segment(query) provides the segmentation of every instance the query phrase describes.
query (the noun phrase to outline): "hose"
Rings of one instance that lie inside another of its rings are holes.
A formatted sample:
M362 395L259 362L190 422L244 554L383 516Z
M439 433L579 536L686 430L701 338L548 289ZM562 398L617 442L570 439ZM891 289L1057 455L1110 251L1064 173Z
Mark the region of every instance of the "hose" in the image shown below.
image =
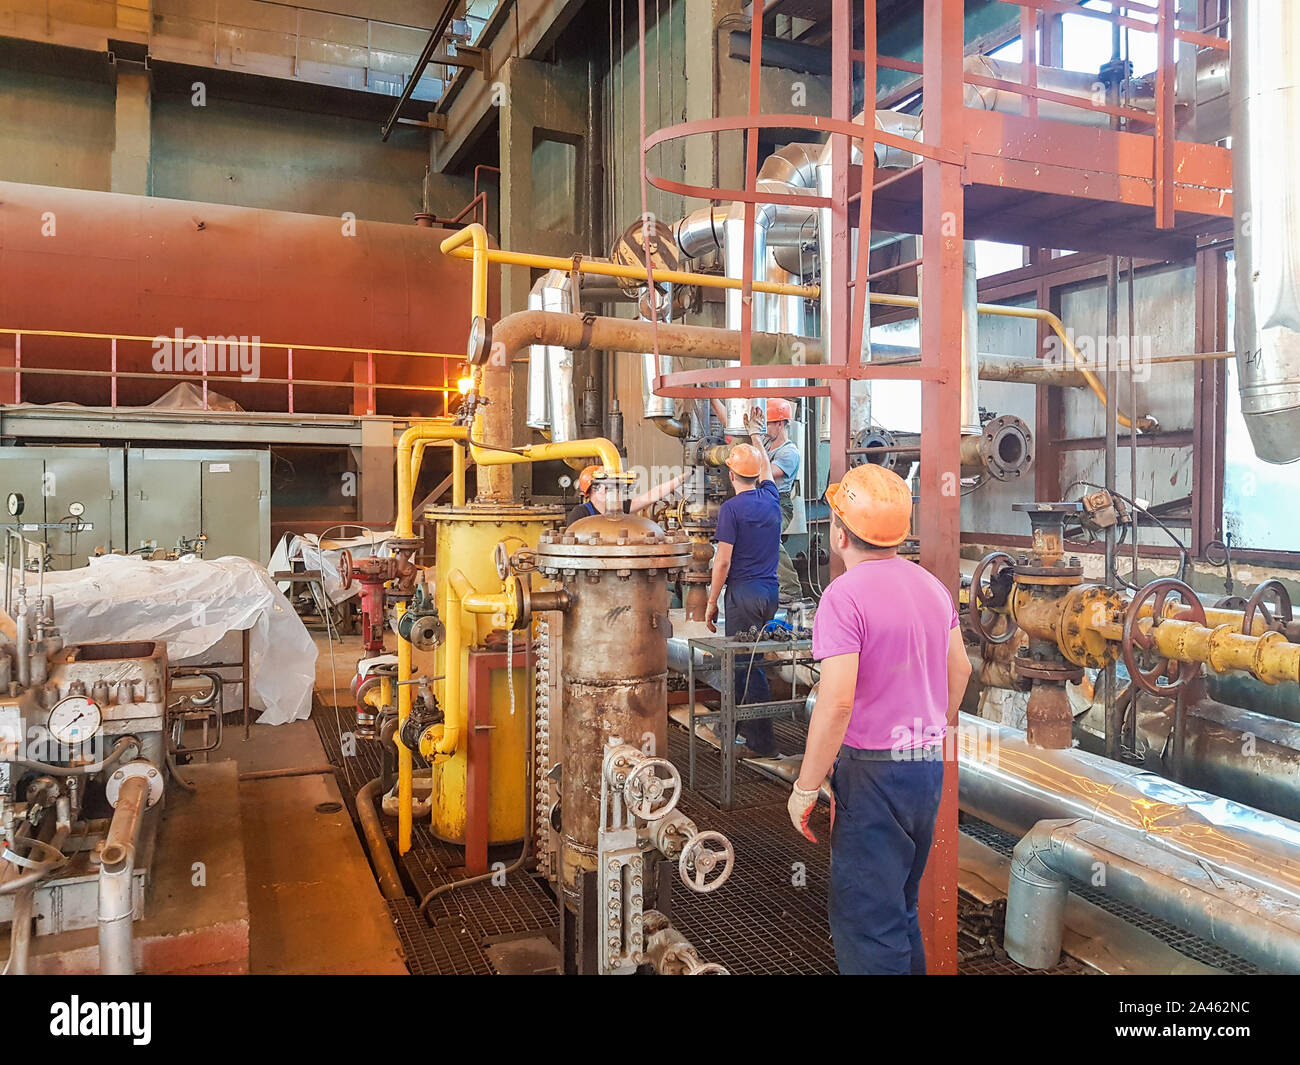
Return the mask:
M80 776L96 774L114 765L123 758L127 750L133 747L140 748L140 741L132 736L125 736L118 740L111 752L99 763L77 766L58 766L27 759L15 759L13 763L39 773L48 774L63 777L75 775Z
M168 750L165 756L166 763L171 772L173 780L187 792L192 794L196 793L198 789L196 784L181 777L179 773L179 768L173 752Z
M388 901L405 898L406 894L393 859L376 810L376 799L381 792L382 780L376 777L363 786L356 794L356 808L366 845L375 869L381 892Z

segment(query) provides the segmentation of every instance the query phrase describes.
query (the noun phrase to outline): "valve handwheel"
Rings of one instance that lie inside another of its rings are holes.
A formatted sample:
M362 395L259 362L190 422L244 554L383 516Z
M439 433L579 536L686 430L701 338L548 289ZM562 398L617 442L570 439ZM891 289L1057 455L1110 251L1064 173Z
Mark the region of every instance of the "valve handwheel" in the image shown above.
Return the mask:
M1179 619L1202 625L1207 624L1203 605L1193 589L1183 582L1173 578L1162 578L1149 583L1134 596L1125 615L1121 645L1125 665L1133 681L1149 693L1162 696L1172 695L1196 675L1200 668L1198 663L1161 658L1154 668L1144 671L1137 666L1136 651L1153 652L1156 645L1151 632L1166 620L1165 609L1169 596L1174 594L1187 607L1188 615ZM1142 609L1149 600L1152 605L1150 629L1143 629L1140 623ZM1164 676L1169 682L1160 686L1159 679Z
M679 860L679 873L684 885L698 893L710 893L721 887L730 876L735 860L734 848L728 839L720 832L709 830L697 833L685 846Z
M340 556L339 566L340 582L342 589L346 591L352 586L354 575L354 568L353 559L349 549L343 549Z
M674 765L666 759L653 757L642 760L627 776L623 786L624 798L630 812L640 819L647 821L657 820L665 816L675 808L680 797L682 788L681 776ZM666 776L659 776L659 770L666 771Z
M1243 610L1242 634L1252 635L1256 611L1262 613L1267 629L1275 631L1283 631L1294 620L1291 599L1285 586L1277 579L1267 579L1258 586L1247 601ZM1276 616L1270 611L1265 601L1270 594L1274 597L1277 610Z
M1002 644L1012 639L1018 628L1014 621L996 609L994 598L994 582L1015 565L1015 560L1006 552L993 552L982 558L972 575L969 594L970 622L981 639L990 644ZM1006 630L996 635L991 631L997 616L1004 617ZM991 568L987 585L983 580L985 572ZM984 617L985 613L992 615L986 623Z

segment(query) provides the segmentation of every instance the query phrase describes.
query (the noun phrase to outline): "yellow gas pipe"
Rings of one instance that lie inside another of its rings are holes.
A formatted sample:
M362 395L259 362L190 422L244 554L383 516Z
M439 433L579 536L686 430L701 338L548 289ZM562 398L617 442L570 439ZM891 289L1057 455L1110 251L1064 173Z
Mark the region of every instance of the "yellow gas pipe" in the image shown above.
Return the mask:
M463 450L459 442L467 440L467 429L444 419L416 423L406 430L399 439L397 450L397 515L395 531L398 538L413 538L413 496L415 480L414 450L417 442L422 445L431 441L453 441L453 497L463 501L465 492ZM394 737L397 749L398 775L398 848L401 855L410 850L412 833L413 769L412 752L406 748L400 737L401 727L410 713L413 701L411 688L412 670L411 644L399 638L397 649L398 666L397 677L398 730ZM399 620L405 612L405 605L399 602L396 609Z
M546 270L555 269L568 273L575 268L575 259L553 256L488 248L487 235L481 224L474 222L446 238L439 246L444 255L473 261L474 267L472 296L473 316L485 318L487 314L486 289L487 268L489 264L520 266ZM662 283L728 289L743 289L742 279L723 276L681 271L653 270L656 283ZM644 282L648 280L645 267L619 264L579 258L576 265L579 273L597 275ZM753 291L814 299L819 297L820 287L762 281L755 279L752 283Z
M1257 617L1251 635L1241 632L1243 617L1239 612L1205 608L1207 625L1185 619L1185 604L1167 603L1160 622L1154 624L1149 604L1140 610L1137 626L1150 638L1161 657L1174 661L1205 664L1218 673L1245 670L1267 684L1300 683L1300 644L1290 643L1281 632L1268 630ZM1089 593L1105 592L1098 586L1081 585L1060 598L1045 599L1037 586L1016 584L1005 605L985 608L1007 616L1032 637L1056 642L1069 661L1078 666L1097 666L1097 661L1083 660L1072 649L1095 646L1085 638L1089 632L1114 645L1122 644L1124 627L1121 618L1104 604L1087 598ZM1062 632L1077 637L1073 643L1062 638Z
M431 441L453 441L453 506L465 505L465 450L459 442L468 443L477 464L486 466L537 462L574 457L597 457L609 478L625 478L622 459L612 442L602 438L530 445L517 450L505 450L473 444L466 428L442 421L420 422L406 431L399 440L397 458L398 480L398 515L395 529L399 537L413 537L413 496L416 470L415 451ZM477 592L458 571L449 578L446 626L446 692L460 692L463 641L462 611L495 614L509 603L508 593L489 594ZM406 853L411 847L413 782L413 754L398 740L398 853ZM398 730L411 711L412 695L410 681L412 677L411 647L406 641L398 641ZM463 730L464 709L453 695L445 712L454 717L455 723L446 727L436 749L439 754L454 753ZM404 605L398 604L398 615L404 614Z

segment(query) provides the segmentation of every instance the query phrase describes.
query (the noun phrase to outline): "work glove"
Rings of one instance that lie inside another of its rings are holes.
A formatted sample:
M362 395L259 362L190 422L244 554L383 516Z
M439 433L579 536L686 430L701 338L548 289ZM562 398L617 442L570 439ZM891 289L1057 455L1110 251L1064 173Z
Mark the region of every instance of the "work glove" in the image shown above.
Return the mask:
M705 621L710 632L717 632L716 622L719 612L719 608L717 602L710 602L707 607Z
M811 814L817 803L819 793L819 789L807 790L800 789L796 780L793 786L791 795L788 801L788 810L791 821L795 829L811 842L818 842L817 838L809 828L809 821Z

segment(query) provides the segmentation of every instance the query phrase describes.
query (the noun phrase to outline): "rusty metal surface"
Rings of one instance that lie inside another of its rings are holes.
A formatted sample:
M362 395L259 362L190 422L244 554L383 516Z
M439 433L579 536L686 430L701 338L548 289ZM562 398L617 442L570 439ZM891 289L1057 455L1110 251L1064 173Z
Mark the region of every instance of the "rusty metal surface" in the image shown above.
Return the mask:
M445 307L468 301L470 276L438 251L446 230L357 220L355 236L343 235L339 218L213 204L0 182L0 327L169 337L177 327L186 335L259 337L262 342L402 350L460 352L465 346L463 320L445 314ZM24 366L110 370L109 341L24 336ZM34 402L65 401L108 405L109 379L23 375L23 398ZM367 356L298 350L293 364L296 377L334 381L365 380ZM377 381L413 384L442 383L443 360L375 356ZM209 374L212 385L249 409L284 410L285 387ZM380 413L442 412L441 394L377 391ZM353 394L349 389L296 387L296 409L346 413ZM150 403L176 382L119 380L119 404ZM118 345L118 370L152 372L153 346L143 342ZM285 353L262 350L262 377L284 377ZM57 240L41 235L46 211L57 219Z

